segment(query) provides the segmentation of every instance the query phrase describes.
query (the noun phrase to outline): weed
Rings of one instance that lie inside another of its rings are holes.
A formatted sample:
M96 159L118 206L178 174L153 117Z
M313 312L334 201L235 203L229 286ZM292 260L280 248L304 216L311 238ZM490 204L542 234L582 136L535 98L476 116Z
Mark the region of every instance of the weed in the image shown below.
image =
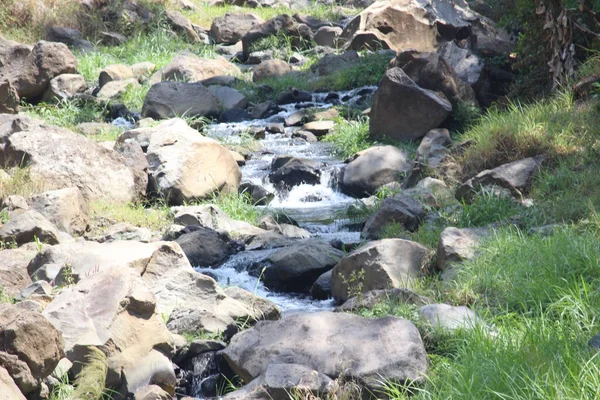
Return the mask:
M73 271L72 265L67 260L64 265L62 269L62 277L64 286L68 287L73 285L76 283Z
M344 284L347 288L347 292L348 298L356 297L359 304L362 304L364 284L365 273L364 269L360 268L362 269L352 271L349 277L345 275L341 277Z
M218 207L230 217L233 219L247 222L253 225L258 225L258 220L262 215L262 211L256 208L251 197L248 193L218 193L213 195L211 199L200 203L201 204L212 204Z
M86 362L77 377L75 383L76 387L72 397L76 399L81 399L98 400L108 398L108 393L105 387L105 381L108 370L107 357L102 351L95 347L89 347L90 352L86 357Z
M68 374L64 373L60 378L58 382L53 385L52 391L50 394L50 400L69 400L73 398L72 396L75 389L73 385L70 384Z
M3 199L11 195L18 195L27 198L35 194L42 193L46 188L46 184L42 178L33 174L30 167L25 167L21 168L13 168L8 171L11 179L4 180L0 180L0 199ZM0 218L8 218L8 212L4 209L0 214Z
M42 253L43 249L43 245L42 243L36 235L34 235L34 242L36 246L37 254Z
M79 100L62 100L55 104L51 104L41 103L35 106L24 104L23 112L35 118L44 120L48 125L63 127L73 130L79 123L88 122L104 122L108 114L108 105L102 105Z
M178 333L185 338L188 343L198 340L207 340L224 341L223 332L210 332L202 330L202 331L189 332L189 331L182 332Z
M11 304L15 302L15 301L14 297L9 295L1 285L0 288L0 303L6 303Z

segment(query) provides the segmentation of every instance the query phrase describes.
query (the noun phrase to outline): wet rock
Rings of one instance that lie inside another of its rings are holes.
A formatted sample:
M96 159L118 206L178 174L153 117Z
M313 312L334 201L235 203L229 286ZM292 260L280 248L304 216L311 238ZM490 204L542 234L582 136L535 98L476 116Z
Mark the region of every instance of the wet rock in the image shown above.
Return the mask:
M335 308L335 312L353 312L362 309L372 309L382 303L387 302L397 304L425 305L433 302L433 300L424 296L419 295L411 290L404 288L391 288L393 289L372 290L355 297L350 298L341 305Z
M41 101L48 103L56 101L65 100L70 98L76 94L82 93L87 89L87 85L83 76L76 74L62 74L52 79L48 88L44 93Z
M268 215L261 218L258 224L259 228L278 233L290 238L307 238L311 236L310 232L297 226L289 224L277 222L273 216Z
M293 133L292 136L294 138L300 138L304 140L309 143L314 143L318 142L318 138L312 133L308 131L301 130Z
M310 132L316 136L319 137L323 136L330 132L334 128L335 124L333 121L314 121L303 125L302 130Z
M265 285L271 289L285 292L308 293L312 285L320 275L334 267L343 255L341 251L335 249L325 242L309 240L309 241L281 249L259 262L253 264L249 269L249 273L257 277L262 274Z
M105 86L109 82L117 81L126 80L134 78L133 72L131 68L125 65L121 64L113 64L106 67L100 72L99 79L99 86L101 87Z
M337 303L343 303L353 296L353 292L359 290L364 293L372 290L398 288L410 288L413 279L419 275L422 267L429 257L429 252L427 248L415 242L399 239L384 239L377 241L369 242L343 257L333 270L332 279L332 294ZM354 281L363 281L359 288L350 286L354 275Z
M277 100L277 104L283 105L287 104L298 103L303 103L312 101L312 94L308 92L296 89L297 88L293 88L286 92L282 92L279 96ZM296 107L298 108L301 104L297 104ZM302 107L312 107L310 105Z
M225 293L232 298L244 304L250 311L251 320L254 322L265 320L277 320L281 319L281 313L278 307L272 302L264 298L258 296L248 291L238 287L231 286L224 289Z
M355 197L365 197L374 194L378 188L385 184L399 180L402 173L406 173L410 169L410 165L404 152L397 147L396 146L376 146L355 154L349 161L348 165L344 169L339 183L341 191L346 194Z
M321 46L325 46L335 48L338 46L338 40L342 33L343 29L339 27L321 26L316 32L314 37L315 43Z
M309 159L304 159L288 156L281 156L274 159L271 166L272 171L269 175L270 181L277 185L282 185L288 189L303 184L315 185L319 183L321 174L319 163Z
M258 205L267 205L271 201L274 196L274 194L270 192L263 187L259 185L254 184L250 182L245 182L239 185L239 193L247 193L252 198L253 204Z
M239 91L229 87L225 86L221 86L211 85L213 86L208 86L208 90L213 94L219 103L221 107L221 109L225 111L233 109L244 109L248 106L248 101L246 97Z
M361 233L361 237L371 240L380 238L381 234L389 224L398 224L408 231L415 232L425 216L425 210L420 202L402 194L398 194L382 201L380 209L368 219Z
M312 298L318 300L326 300L332 297L331 290L332 270L326 272L319 276L312 286L310 292Z
M482 319L472 310L464 306L453 306L446 304L429 304L419 308L419 316L425 320L436 329L454 330L459 329L472 329L478 326L485 325Z
M482 187L491 186L497 186L509 190L513 196L522 200L523 193L529 190L535 173L539 170L544 159L543 157L530 157L524 159L505 164L490 170L486 170L481 172L466 182L457 189L456 194L456 199L470 201L473 197Z
M419 139L432 129L436 128L445 120L452 110L451 104L444 98L432 91L419 87L402 69L395 67L386 71L374 96L370 119L370 132L373 137L387 137L393 139L405 141Z
M347 68L354 66L360 61L360 57L356 51L352 50L353 51L348 51L340 55L332 54L327 54L322 58L319 61L317 65L317 69L320 76L326 76Z
M152 86L148 92L142 110L142 116L157 119L173 118L184 115L191 117L216 116L220 113L219 101L209 90L199 83L169 82L161 82Z
M178 237L176 241L181 247L189 261L194 267L203 267L207 266L216 267L229 257L234 252L228 240L211 229L198 226L193 232L184 234Z
M335 378L343 374L347 378L355 378L365 382L394 379L399 381L423 379L427 369L427 359L424 347L417 329L412 323L406 320L389 317L376 319L370 319L343 313L320 312L294 314L280 321L270 322L263 322L235 336L228 347L221 354L236 374L247 382L266 372L269 365L275 363L294 363L304 365L330 377ZM346 368L351 363L352 369Z
M223 122L227 122L231 123L240 122L251 119L251 116L247 110L238 108L233 108L224 111L220 114L219 121ZM235 159L238 161L238 165L244 165L239 163L239 159Z
M212 23L210 31L210 35L216 44L233 44L238 42L249 30L265 22L261 18L253 14L233 13L228 13L223 16L215 18Z
M272 60L264 61L254 69L253 74L253 82L260 82L265 80L279 77L284 75L292 71L292 67L286 62L282 60L274 59Z
M441 233L437 249L437 265L440 270L444 270L449 267L451 263L459 262L471 259L476 255L476 251L480 241L489 236L491 232L487 229L483 228L463 228L447 227Z

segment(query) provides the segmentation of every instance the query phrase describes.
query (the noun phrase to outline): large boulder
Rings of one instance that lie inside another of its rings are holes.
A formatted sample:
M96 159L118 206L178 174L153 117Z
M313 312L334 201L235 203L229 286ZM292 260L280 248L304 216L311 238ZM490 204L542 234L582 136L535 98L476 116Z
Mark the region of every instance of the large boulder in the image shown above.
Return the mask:
M235 44L249 31L256 26L265 22L262 19L256 15L248 13L247 14L239 13L228 13L223 16L215 18L211 25L210 34L216 44Z
M169 203L178 205L188 201L208 198L216 192L236 192L241 178L241 173L237 164L229 151L215 140L203 136L188 126L183 119L172 119L152 128L141 128L124 133L117 142L133 139L146 149L146 157L149 163L149 192L165 196Z
M440 270L445 270L450 264L471 259L475 256L477 248L482 239L490 235L490 230L485 228L463 228L447 227L441 233L437 249L437 265Z
M430 130L438 127L448 116L452 110L452 106L447 99L430 90L421 88L400 68L395 67L387 70L373 98L370 119L370 132L373 137L386 137L397 140L406 141L418 139L422 137Z
M159 71L152 77L151 82L156 83L162 81L193 82L199 82L214 77L226 75L236 75L240 73L239 68L222 57L211 59L201 58L191 53L185 52L176 56L169 64Z
M259 323L254 327L236 335L226 349L221 352L228 364L239 377L248 382L266 372L269 366L276 363L299 364L315 370L334 379L342 375L348 379L357 379L372 387L377 387L377 381L419 381L423 379L427 370L427 356L419 332L413 324L406 320L391 317L371 319L344 313L319 312L293 314L280 321Z
M282 186L288 189L303 184L314 185L320 183L321 171L321 164L313 160L300 158L290 156L280 156L272 160L271 171L269 175L269 180L276 185Z
M0 120L0 143L4 144L0 149L0 164L7 166L29 167L32 178L43 181L46 190L77 187L86 200L99 199L128 202L140 198L142 194L136 186L133 171L125 165L123 157L116 152L105 148L90 139L66 129L48 126L38 121L20 117L16 117L4 126Z
M13 243L20 245L38 240L43 243L51 244L57 244L64 240L57 228L42 215L34 210L28 210L26 211L14 211L9 213L9 221L0 227L0 242L9 243Z
M173 340L163 321L156 311L156 302L154 296L134 270L123 268L111 268L81 281L76 285L65 289L47 306L43 313L63 334L66 355L76 369L84 365L92 347L100 348L107 356L109 369L106 381L107 386L119 388L123 382L129 382L129 389L136 389L132 387L137 365L152 365L152 369L144 374L147 379L146 384L152 379L155 372L160 373L160 363L152 364L149 358L158 358L154 353L170 354L173 350Z
M538 157L531 157L505 164L490 170L485 170L481 172L461 185L456 192L456 199L470 201L479 190L483 187L494 186L507 189L518 199L522 199L524 193L530 189L534 176L539 170L544 159L543 155Z
M386 184L397 181L401 178L401 174L408 172L411 165L403 151L394 146L388 145L384 146L376 146L357 153L349 159L348 165L343 169L341 177L339 181L340 189L343 193L355 197L366 197L375 194L378 188Z
M51 374L58 363L64 356L63 338L60 331L47 319L38 312L27 311L10 304L1 304L0 309L0 354L4 354L0 358L0 366L7 369L20 388L34 389L38 387L41 380ZM32 388L30 379L26 386L23 377L28 374L36 380L33 388ZM21 370L19 374L12 375L17 369ZM26 395L30 390L25 390Z
M425 216L425 210L420 202L400 193L390 198L383 200L380 209L367 220L360 236L369 240L379 239L388 224L398 224L408 231L413 232L417 230L421 222Z
M186 233L175 240L181 247L191 264L195 267L205 267L207 266L216 267L224 261L233 253L233 249L227 237L224 237L212 229L196 226L192 232Z
M42 98L42 101L47 102L59 101L69 99L77 94L82 93L87 89L87 85L83 76L76 74L63 74L56 77L51 80L48 88L45 92Z
M51 191L34 196L28 200L30 208L37 211L45 217L59 229L70 234L82 234L87 230L89 225L88 206L79 189L74 187Z
M253 73L253 82L257 83L268 79L277 78L282 76L292 71L292 67L286 62L282 60L276 59L261 62L254 70Z
M393 67L401 68L408 77L420 87L431 91L443 93L450 102L455 106L461 103L472 104L477 104L475 97L475 93L469 84L461 79L455 72L450 64L446 60L436 53L432 52L419 52L412 50L408 50L399 54L392 63Z
M205 87L200 83L170 82L161 82L152 86L148 92L143 104L142 113L143 116L155 119L162 119L186 116L187 117L203 117L218 116L220 109L218 99Z
M429 252L427 248L418 243L401 239L384 239L377 241L369 242L348 254L334 267L332 278L332 293L334 298L338 303L342 303L357 294L379 289L400 288L411 288L413 279L420 274L422 268L429 257Z
M245 109L248 105L248 100L242 93L235 89L225 86L212 85L207 88L216 98L220 105L223 112L234 109Z
M330 246L327 242L310 240L303 243L280 249L266 258L253 264L249 269L249 273L256 276L262 275L263 282L269 289L285 292L308 293L311 287L321 274L333 268L343 256L343 252Z
M39 100L49 86L52 79L62 74L72 74L77 73L77 60L65 45L60 43L41 41L31 47L6 40L0 36L0 76L6 78L21 99L26 98L30 101Z

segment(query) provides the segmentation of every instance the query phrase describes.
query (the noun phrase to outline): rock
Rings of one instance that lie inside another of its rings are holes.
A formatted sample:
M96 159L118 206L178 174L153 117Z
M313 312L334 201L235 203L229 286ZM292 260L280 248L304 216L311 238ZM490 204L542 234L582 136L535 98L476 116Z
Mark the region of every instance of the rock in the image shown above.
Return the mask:
M14 249L6 249L0 251L0 285L3 291L6 295L15 297L19 294L21 290L25 288L32 283L28 273L27 266L31 260L35 257L38 252L36 244L30 243Z
M7 211L25 211L29 210L29 204L28 206L27 201L24 197L17 195L8 195L2 202L2 207Z
M250 53L247 58L245 63L248 65L255 65L260 64L267 61L275 59L275 55L273 50L263 50L261 51L255 51Z
M184 37L187 42L191 43L202 43L201 38L193 27L191 21L178 12L171 10L165 12L166 21L176 33Z
M410 288L412 280L419 275L422 267L429 257L429 252L427 248L415 242L399 239L385 239L377 241L369 242L343 257L333 270L332 277L332 294L337 303L344 303L357 291L364 293L372 290L396 288ZM354 280L356 287L349 287Z
M306 123L308 118L308 114L307 110L303 109L294 112L287 117L285 119L285 126L301 126L305 121Z
M386 71L373 98L370 120L370 132L373 137L380 137L384 136L393 139L405 141L418 139L422 137L430 130L436 128L445 120L452 110L451 104L444 98L430 90L424 89L415 84L402 69L395 67Z
M241 39L249 30L265 22L261 18L253 14L232 13L228 13L223 16L215 18L211 24L210 35L216 44L233 44L241 40Z
M333 268L344 254L339 250L335 249L325 242L309 240L303 243L280 249L263 260L253 264L249 269L250 274L257 276L262 274L264 283L269 289L285 292L308 293L312 285L322 273Z
M215 192L236 192L241 176L239 168L228 150L216 141L201 135L195 130L191 128L181 119L172 119L152 128L141 128L127 132L119 138L117 142L122 142L128 139L135 139L143 148L147 147L146 157L149 163L149 184L151 193L164 195L171 204L181 204L186 201L208 198Z
M26 400L18 386L15 383L5 368L0 367L0 391L6 399L15 400Z
M282 92L277 99L277 103L281 105L306 102L312 101L312 95L311 93L296 89L297 88L293 88L286 92Z
M7 79L5 79L0 81L0 114L4 113L9 114L14 114L18 113L20 100L17 91Z
M247 193L251 197L253 204L258 205L267 205L274 198L274 194L270 192L263 187L250 182L245 182L240 184L239 189L239 193Z
M385 146L375 146L357 153L350 159L348 164L343 170L342 176L339 183L341 191L346 194L355 197L364 197L375 194L376 190L383 185L392 182L398 181L400 174L408 172L411 167L404 152L395 146L387 145Z
M55 26L51 26L46 29L46 40L50 42L56 42L63 43L71 48L85 52L95 51L94 44L83 38L83 34L77 29Z
M119 46L124 45L127 41L128 40L126 36L120 34L115 32L101 32L100 35L101 33L100 43L105 46Z
M407 76L416 84L424 89L443 93L453 106L463 103L477 105L477 101L475 97L475 93L469 84L456 75L452 67L438 53L417 52L413 50L409 50L399 54L391 65L402 69Z
M319 61L317 65L317 69L320 76L326 76L344 69L350 67L354 66L361 60L359 55L356 51L352 50L351 51L347 51L340 55L332 54L327 54L322 58Z
M172 400L172 395L164 391L160 386L154 385L149 385L140 388L135 391L134 396L135 400Z
M391 317L372 319L342 313L321 312L293 314L280 321L263 322L235 336L228 347L220 353L237 375L247 382L266 372L269 365L277 363L300 364L313 369L334 379L343 374L345 378L357 379L375 386L372 382L376 380L418 381L424 378L427 368L427 358L423 344L417 329L410 321Z
M10 356L16 356L20 362L25 364L18 367L26 374L30 374L38 382L52 373L57 364L64 355L63 338L60 331L40 313L23 310L9 304L1 304L0 311L0 351L7 355L0 362L2 366L8 370L12 377L17 378L13 373L15 367L10 367L6 361L11 358L10 364L15 364L15 360ZM19 385L21 379L16 379Z
M317 279L313 284L311 288L310 293L312 298L318 300L326 300L331 298L331 288L332 270L331 270L324 273L320 276Z
M277 320L281 319L281 312L275 304L264 298L255 295L248 291L238 287L231 286L224 289L225 293L232 298L244 304L250 311L251 320L255 322L263 320Z
M334 128L335 124L333 121L313 121L315 122L310 122L302 126L302 130L310 132L316 136L319 137L323 136L330 132Z
M509 190L513 196L521 200L523 195L530 188L534 175L540 168L545 157L531 157L505 164L490 170L486 170L481 172L461 185L456 192L456 199L470 201L473 197L482 187L489 186L497 186Z
M77 94L82 93L87 89L87 85L83 76L76 74L62 74L50 80L49 88L44 93L41 101L48 103L56 101L65 100L70 98Z
M184 52L179 54L166 66L160 71L156 73L151 80L151 83L156 83L160 81L193 82L199 82L214 77L226 75L237 75L241 73L239 68L222 57L218 57L213 59L207 59L201 58L192 53Z
M141 62L130 66L133 73L134 78L141 82L151 76L155 69L156 69L156 65L151 62Z
M247 58L252 49L252 45L256 42L271 35L284 34L291 38L293 42L298 42L301 40L312 40L312 33L308 27L304 25L305 29L301 29L301 25L297 24L290 16L283 14L270 19L267 21L259 25L254 27L242 37L243 54L245 58Z
M372 309L383 303L400 304L408 304L421 306L432 303L434 301L405 288L391 288L393 289L372 290L355 297L350 298L341 305L336 308L334 312L354 312L363 309Z
M246 163L246 159L240 153L233 151L230 150L230 152L232 156L236 162L238 166L244 166Z
M277 185L282 185L287 188L304 184L314 185L319 183L321 174L319 163L309 159L304 159L288 156L281 156L274 159L271 166L272 172L268 175L271 182Z
M403 190L401 193L431 207L441 207L455 201L452 191L443 181L429 177L421 180L415 187Z
M208 89L215 97L221 106L221 110L241 109L245 109L248 105L248 101L246 97L241 93L237 90L226 86L217 86L213 85L208 87Z
M192 232L184 234L175 240L183 250L191 264L195 267L205 267L207 266L216 267L232 254L233 250L230 245L229 241L225 239L214 230L197 226Z
M149 228L138 227L128 223L124 222L122 223L118 223L103 231L102 234L91 239L100 243L119 241L133 241L145 243L148 243L155 240L155 235Z
M434 168L438 167L443 160L450 152L449 146L453 143L448 130L444 129L435 129L428 132L422 140L417 150L416 161L428 166L429 167Z
M97 94L97 98L101 100L114 100L119 98L125 94L130 88L135 88L139 86L137 79L131 78L132 79L112 81L105 84L100 90Z
M18 297L18 300L24 300L35 294L50 296L52 292L52 286L48 282L44 281L37 281L22 290Z
M131 68L125 65L121 64L114 64L106 66L100 73L99 78L99 86L102 87L106 85L107 83L115 81L128 80L134 78L133 72Z
M20 245L27 243L34 242L36 239L43 243L52 244L56 244L65 239L59 232L56 227L45 218L41 214L34 210L29 210L22 212L10 212L10 221L0 227L0 242L13 243Z
M30 101L39 100L49 86L51 80L62 74L77 74L77 60L69 50L65 44L41 41L31 47L0 39L0 75L8 81L21 99L26 98Z
M459 47L452 41L441 46L438 50L439 55L451 66L455 73L459 78L473 87L476 87L482 84L482 80L485 79L484 69L485 65L483 61L469 49Z
M318 138L313 133L306 131L301 130L293 133L292 136L294 138L300 138L304 140L309 143L314 143L318 142Z
M15 122L28 124L16 132L10 131L4 140L5 146L0 151L0 164L10 166L29 166L32 179L43 181L46 190L60 189L77 186L86 200L101 199L109 201L131 202L139 198L143 194L136 190L133 172L124 164L124 160L118 153L104 148L92 140L63 128L46 126L34 120L27 122L19 117Z
M133 171L136 190L142 193L145 193L148 186L148 173L149 165L141 145L132 139L127 139L113 146L113 149L119 153L124 157L124 163Z
M408 231L413 232L417 230L421 222L425 216L425 210L420 202L402 194L398 194L382 201L380 209L368 219L361 233L361 237L370 240L379 239L381 234L389 224L398 224Z
M341 36L343 30L339 27L323 26L316 31L314 38L316 44L322 46L337 48L338 44L339 37Z
M434 329L454 330L459 329L472 329L478 326L485 325L481 318L472 310L464 306L453 306L446 304L429 304L419 308L419 316L425 320L434 327Z
M279 77L284 75L292 71L292 67L286 62L282 60L275 59L271 60L265 61L258 66L254 69L253 74L253 82L259 82L270 79Z
M483 228L463 228L447 227L441 233L437 249L437 265L440 270L444 270L449 267L450 263L459 262L472 259L475 256L477 248L482 239L490 235L490 230Z
M30 207L40 213L59 229L70 234L82 234L87 230L89 225L88 206L79 189L75 187L45 192L30 198L28 202Z
M169 82L162 82L154 85L149 90L143 105L142 112L142 116L157 119L162 119L179 117L183 116L192 117L205 117L216 116L220 113L219 101L209 90L199 83Z
M258 224L259 228L275 232L290 238L307 238L311 236L310 232L294 225L283 223L279 223L270 215L261 217Z

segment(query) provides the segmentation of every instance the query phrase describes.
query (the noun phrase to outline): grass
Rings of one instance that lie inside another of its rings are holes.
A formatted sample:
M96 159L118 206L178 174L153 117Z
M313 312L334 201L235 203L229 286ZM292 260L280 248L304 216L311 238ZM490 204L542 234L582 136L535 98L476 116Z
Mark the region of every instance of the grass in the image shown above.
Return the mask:
M18 195L27 198L35 194L43 193L45 189L45 182L40 178L32 176L30 167L23 168L13 168L7 171L11 179L5 180L0 179L0 199L3 199L11 195Z
M169 207L160 205L148 208L141 204L132 204L112 203L101 200L89 202L90 213L91 219L100 222L105 219L113 223L126 222L139 227L145 227L155 231L162 232L172 223L172 219L169 215Z
M108 106L103 106L96 103L85 102L76 100L62 100L55 104L50 104L42 103L35 106L27 105L24 107L23 112L31 117L43 120L50 125L68 128L74 130L77 124L85 122L104 122L108 111Z
M105 384L108 368L107 356L102 351L95 347L89 347L90 352L86 358L86 363L78 375L75 382L75 389L72 395L73 399L83 399L96 400L112 398L109 393L105 388Z
M222 341L224 340L223 333L218 332L212 333L205 331L199 331L193 332L186 331L178 333L187 340L187 344L197 340L207 340Z
M149 91L150 87L148 84L143 84L138 86L130 85L128 86L126 91L121 97L121 101L128 109L133 110L141 111L148 91Z
M253 225L258 225L259 218L263 215L262 211L255 207L252 199L248 193L222 193L213 195L211 199L202 202L199 204L212 204L218 207L230 217L235 220L239 220L247 222Z

